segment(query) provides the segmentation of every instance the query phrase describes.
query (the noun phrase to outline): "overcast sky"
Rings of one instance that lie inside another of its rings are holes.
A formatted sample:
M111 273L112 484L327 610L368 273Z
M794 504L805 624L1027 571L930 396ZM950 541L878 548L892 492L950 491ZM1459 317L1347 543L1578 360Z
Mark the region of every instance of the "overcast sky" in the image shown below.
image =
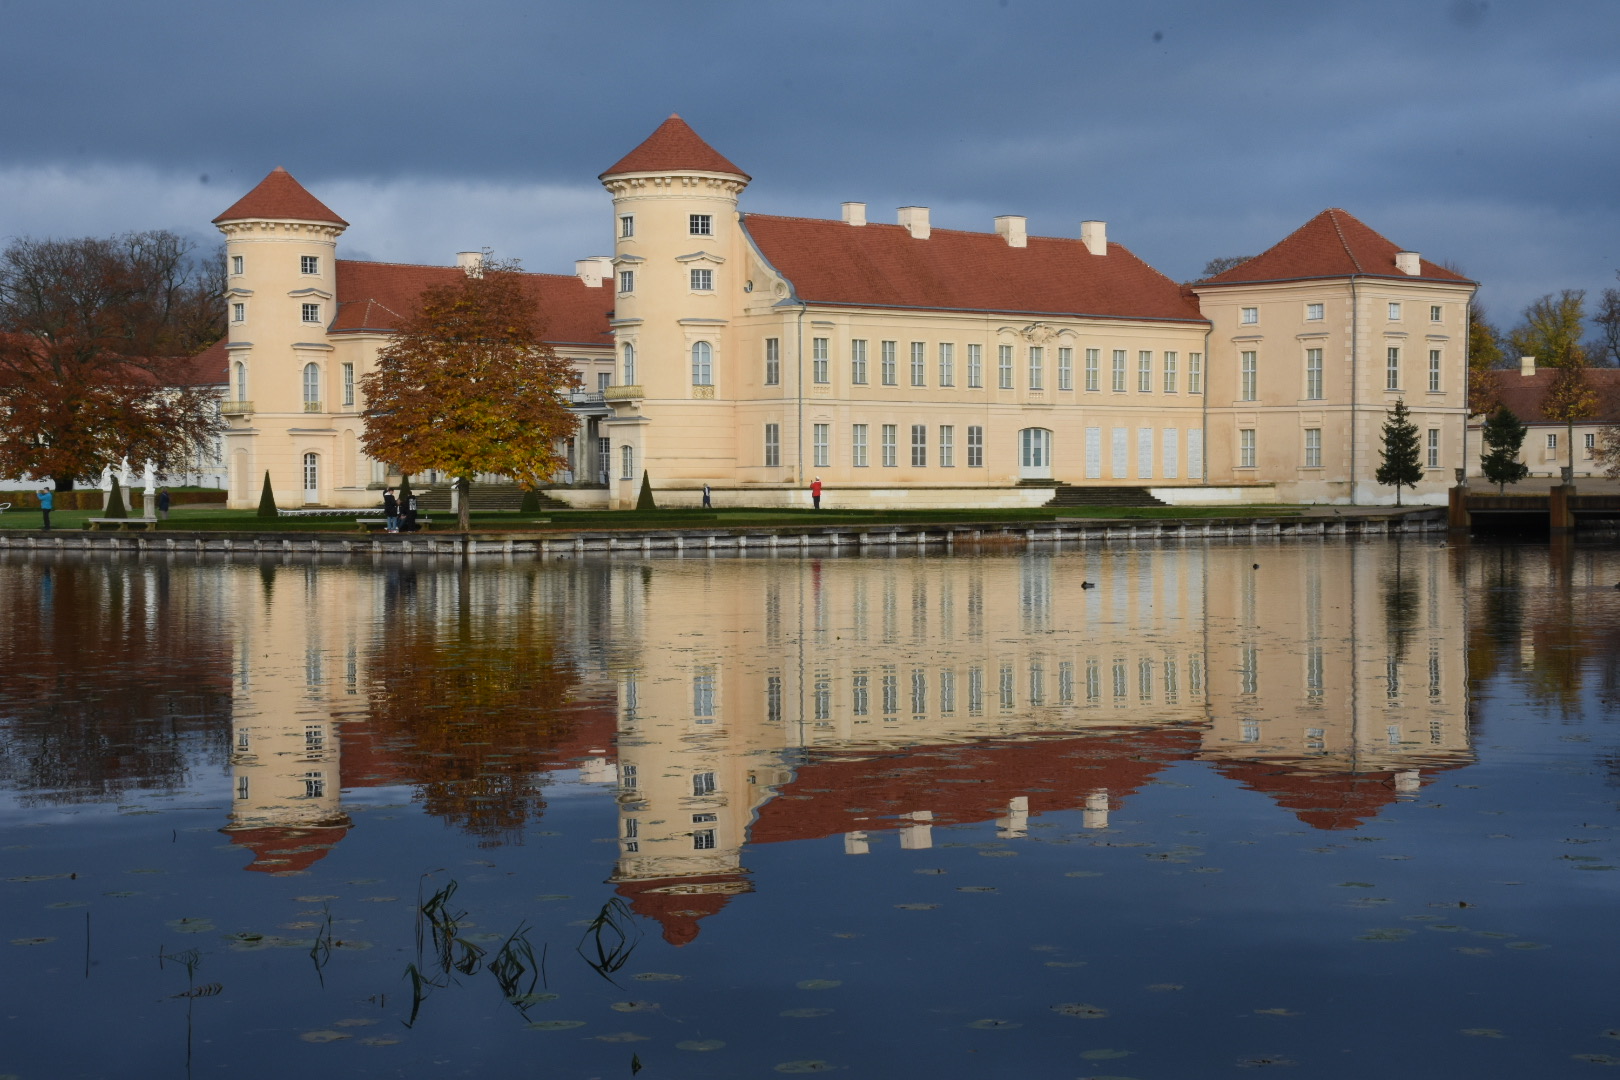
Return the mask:
M1076 236L1081 219L1107 219L1110 235L1177 280L1194 277L1210 257L1258 253L1326 206L1344 207L1402 246L1456 265L1485 284L1480 298L1504 325L1537 294L1620 285L1620 3L1615 0L1356 0L1335 4L1277 0L836 0L390 1L0 0L0 236L87 235L163 227L214 240L208 221L279 163L352 224L339 249L351 257L448 264L456 250L488 246L537 270L570 272L573 258L611 251L609 200L594 178L674 111L753 177L744 210L836 218L841 200L868 201L873 219L891 221L898 205L931 205L936 226L989 230L994 214L1025 213L1032 233Z

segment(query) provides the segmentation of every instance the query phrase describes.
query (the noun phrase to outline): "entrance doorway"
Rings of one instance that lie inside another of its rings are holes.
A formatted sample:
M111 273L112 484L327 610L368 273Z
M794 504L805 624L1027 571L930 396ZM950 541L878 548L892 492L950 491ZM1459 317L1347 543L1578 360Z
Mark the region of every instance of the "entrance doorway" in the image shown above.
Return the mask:
M1042 428L1026 428L1019 431L1020 455L1020 479L1038 480L1051 479L1052 431Z
M320 502L319 489L319 459L316 453L306 453L303 457L303 495L305 504L313 504Z

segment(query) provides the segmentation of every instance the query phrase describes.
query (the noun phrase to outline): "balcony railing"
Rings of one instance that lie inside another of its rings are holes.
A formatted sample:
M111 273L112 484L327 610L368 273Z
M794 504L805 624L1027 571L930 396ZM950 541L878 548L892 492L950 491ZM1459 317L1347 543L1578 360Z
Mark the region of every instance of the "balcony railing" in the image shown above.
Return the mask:
M577 405L598 404L603 403L605 391L601 390L591 391L583 389L574 389L569 392L568 403Z
M621 385L617 386L611 386L602 391L602 395L605 400L621 400L638 399L644 397L643 387L639 385Z
M318 401L304 401L302 410L306 413L319 413L324 411L322 402Z
M221 412L225 415L242 415L254 413L253 402L248 400L239 400L237 401L225 401L221 403Z

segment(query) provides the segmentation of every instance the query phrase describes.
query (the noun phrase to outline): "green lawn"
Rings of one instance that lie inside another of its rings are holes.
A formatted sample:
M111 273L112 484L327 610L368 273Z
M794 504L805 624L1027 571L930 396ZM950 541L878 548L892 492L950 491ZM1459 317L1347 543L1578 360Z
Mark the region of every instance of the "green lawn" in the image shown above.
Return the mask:
M1123 520L1296 516L1301 507L1267 505L1205 507L958 509L883 510L764 508L673 509L649 511L560 510L531 515L508 512L472 513L474 531L653 529L723 527L868 526L964 523L1042 522L1059 517ZM259 519L255 510L226 510L214 505L176 507L160 528L174 530L268 532L354 532L356 516L380 516L380 512L361 509L343 517ZM11 510L0 514L0 529L39 529L42 517L36 510ZM53 527L65 530L82 530L88 518L104 516L100 511L66 510L53 513ZM433 513L434 531L444 531L456 521L450 513Z

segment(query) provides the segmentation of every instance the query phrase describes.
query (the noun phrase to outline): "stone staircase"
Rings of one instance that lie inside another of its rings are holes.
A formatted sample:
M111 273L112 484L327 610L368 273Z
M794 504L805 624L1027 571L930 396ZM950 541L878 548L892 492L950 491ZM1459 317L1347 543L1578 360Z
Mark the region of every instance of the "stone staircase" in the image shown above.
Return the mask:
M470 486L469 495L470 504L473 511L518 511L521 507L524 495L523 489L514 484L497 484L475 483ZM418 504L420 511L446 513L450 511L451 484L445 482L434 486L425 494L419 494ZM553 510L568 509L568 505L540 491L539 500L541 510Z
M1156 507L1169 505L1151 494L1146 487L1104 487L1059 485L1054 496L1045 506L1059 508L1136 507Z

